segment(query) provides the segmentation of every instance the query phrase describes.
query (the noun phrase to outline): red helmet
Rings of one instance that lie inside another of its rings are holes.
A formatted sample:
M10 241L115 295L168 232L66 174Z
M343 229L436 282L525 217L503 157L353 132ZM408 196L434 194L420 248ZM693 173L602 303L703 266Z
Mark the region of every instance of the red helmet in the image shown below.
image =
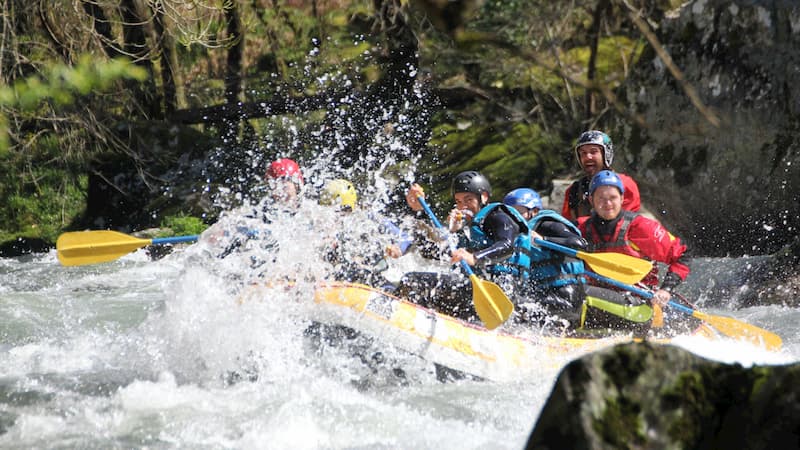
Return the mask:
M301 184L304 182L302 173L298 164L294 160L286 158L282 158L271 163L265 175L266 178L291 178L295 181Z

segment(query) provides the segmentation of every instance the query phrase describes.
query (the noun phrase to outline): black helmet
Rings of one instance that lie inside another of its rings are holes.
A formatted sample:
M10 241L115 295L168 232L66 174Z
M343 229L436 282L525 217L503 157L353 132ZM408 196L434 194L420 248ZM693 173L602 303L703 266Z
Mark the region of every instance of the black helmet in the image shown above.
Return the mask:
M608 135L602 131L594 130L590 130L581 134L575 147L575 154L580 165L580 158L578 150L582 145L591 144L595 144L601 146L603 149L603 153L605 168L610 168L612 164L614 155L613 143Z
M485 192L491 197L491 187L487 178L477 171L466 171L460 173L453 179L452 188L452 194L454 195L460 192L467 192L476 194L480 198L482 193Z

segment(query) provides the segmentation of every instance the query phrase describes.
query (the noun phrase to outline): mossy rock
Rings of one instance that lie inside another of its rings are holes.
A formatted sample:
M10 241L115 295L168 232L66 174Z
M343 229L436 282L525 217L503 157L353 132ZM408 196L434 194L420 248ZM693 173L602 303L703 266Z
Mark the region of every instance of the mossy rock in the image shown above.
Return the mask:
M493 189L492 199L498 201L509 191L518 187L530 187L540 191L549 191L552 176L564 169L564 162L553 149L568 147L557 138L543 131L538 125L523 123L471 124L464 122L460 124L445 124L435 128L431 144L438 148L434 156L436 164L429 162L433 179L437 181L434 188L438 198L450 203L450 183L453 176L462 171L469 170L479 170L489 179Z

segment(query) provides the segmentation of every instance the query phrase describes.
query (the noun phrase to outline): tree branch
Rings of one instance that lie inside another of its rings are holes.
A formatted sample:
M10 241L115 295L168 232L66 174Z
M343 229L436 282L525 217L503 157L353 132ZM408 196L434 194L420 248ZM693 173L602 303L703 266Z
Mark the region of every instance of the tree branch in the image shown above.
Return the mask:
M324 108L332 104L339 93L324 92L316 95L304 97L275 98L270 100L217 105L208 107L177 110L168 119L173 122L185 124L218 123L242 120L253 118L261 118L284 114L295 114L312 111Z
M521 48L491 33L462 32L457 34L457 42L461 45L473 45L488 44L507 51L524 59L528 60L577 85L581 86L585 89L600 93L615 110L619 114L643 128L649 128L642 114L631 113L618 99L611 89L607 85L593 81L585 81L573 76L557 65L549 62L544 59L535 52Z
M629 10L629 17L642 33L656 52L658 56L667 67L674 78L679 84L688 98L701 115L712 125L718 128L720 125L720 119L714 112L703 103L694 87L686 80L682 72L673 61L670 55L661 44L656 36L645 22L639 15L639 11L635 10L627 1L622 1Z

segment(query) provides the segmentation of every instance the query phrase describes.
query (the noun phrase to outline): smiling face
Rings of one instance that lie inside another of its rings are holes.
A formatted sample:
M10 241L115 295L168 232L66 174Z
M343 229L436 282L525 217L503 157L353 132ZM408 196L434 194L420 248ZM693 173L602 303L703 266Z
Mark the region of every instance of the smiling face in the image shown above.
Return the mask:
M619 189L613 186L599 186L590 197L594 209L599 216L606 220L611 220L616 218L620 213L622 209L622 203L623 197Z
M454 194L454 197L456 205L456 209L463 210L471 211L473 216L480 210L482 205L481 198L476 194L468 192L459 192ZM482 195L484 204L488 199L488 194L484 193Z
M581 166L588 177L592 177L597 173L605 168L603 151L603 147L597 144L585 144L577 149L578 158Z

